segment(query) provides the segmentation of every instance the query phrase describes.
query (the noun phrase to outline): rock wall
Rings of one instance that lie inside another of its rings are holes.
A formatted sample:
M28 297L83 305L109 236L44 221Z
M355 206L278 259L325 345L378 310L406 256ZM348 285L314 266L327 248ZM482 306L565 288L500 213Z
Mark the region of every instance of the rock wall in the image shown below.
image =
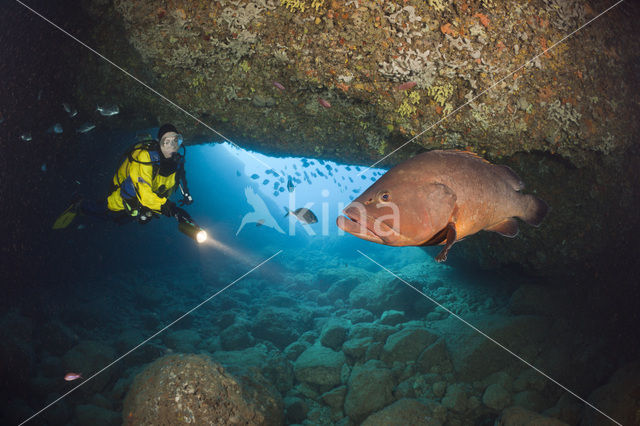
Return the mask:
M493 162L508 164L529 184L527 189L549 202L552 211L540 229L523 228L515 241L487 234L470 239L452 252L455 257L488 267L516 264L540 274L572 273L584 264L609 265L630 249L639 222L630 212L638 208L638 94L639 77L637 27L638 8L623 3L600 16L611 4L604 2L541 0L526 3L491 0L478 2L436 0L425 2L282 0L194 2L188 1L119 1L90 3L86 11L96 19L95 38L97 48L158 92L152 92L105 62L81 70L78 99L93 107L96 95L122 105L123 117L118 126L175 122L191 142L229 139L243 146L277 155L306 155L368 165L385 157L382 165L393 165L423 149L450 148L473 150Z
M229 132L228 136L257 145L276 145L273 150L374 161L415 136L413 145L389 161L395 162L421 147L469 148L493 158L534 151L557 153L575 164L586 164L598 154L622 153L632 144L638 103L628 94L637 87L637 39L630 35L636 24L625 8L616 8L587 25L610 5L606 2L539 0L527 3L489 0L476 3L456 0L394 2L384 1L267 0L253 1L240 0L208 2L147 0L138 2L116 1L89 9L123 23L118 35L109 33L114 26L98 26L97 31L111 34L101 41L112 46L115 38L128 40L145 72L142 77L157 90L206 123ZM167 110L152 92L141 93L115 90L114 96L133 109L148 102L153 115L180 121L186 133L217 137L181 112ZM114 61L132 64L127 52L115 53Z

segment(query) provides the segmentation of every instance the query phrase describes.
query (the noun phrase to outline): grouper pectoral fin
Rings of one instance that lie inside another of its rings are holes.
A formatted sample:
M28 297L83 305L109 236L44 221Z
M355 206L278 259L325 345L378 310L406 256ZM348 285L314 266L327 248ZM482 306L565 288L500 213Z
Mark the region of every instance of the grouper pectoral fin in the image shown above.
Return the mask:
M436 256L435 260L439 263L446 261L448 252L452 246L455 242L457 237L457 233L454 222L448 222L445 228L446 232L446 239L445 246L441 252Z
M488 231L496 232L504 236L512 238L518 234L518 225L517 221L513 218L508 218L500 222L484 229Z

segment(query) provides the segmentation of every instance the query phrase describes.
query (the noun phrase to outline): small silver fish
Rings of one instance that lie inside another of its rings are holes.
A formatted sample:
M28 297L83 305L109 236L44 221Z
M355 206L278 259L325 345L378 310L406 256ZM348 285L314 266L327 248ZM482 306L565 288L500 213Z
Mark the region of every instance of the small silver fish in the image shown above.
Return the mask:
M41 167L41 171L44 172L46 172L47 168L46 163L43 163Z
M61 124L59 123L57 123L53 125L47 130L47 133L60 134L64 133L63 132L63 128Z
M27 142L32 140L32 136L31 132L26 132L22 134L21 135L20 137L22 141L26 141Z
M62 103L62 105L65 111L71 118L75 117L78 113L77 109L76 109L67 103Z
M110 116L117 115L119 112L119 107L116 105L101 106L97 105L97 111L103 116Z
M76 133L81 134L87 133L95 128L96 126L95 124L88 122L83 123L80 127L76 129Z
M316 216L311 210L305 208L299 208L291 212L286 206L285 209L287 212L285 216L286 217L291 214L295 216L299 221L305 224L311 224L319 222Z

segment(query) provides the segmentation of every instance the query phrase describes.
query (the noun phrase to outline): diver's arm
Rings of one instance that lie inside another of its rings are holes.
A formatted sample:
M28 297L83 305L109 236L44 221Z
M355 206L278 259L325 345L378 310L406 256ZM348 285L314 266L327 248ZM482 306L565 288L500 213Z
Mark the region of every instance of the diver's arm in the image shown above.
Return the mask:
M136 189L138 199L142 205L157 212L160 212L162 205L166 203L167 199L168 198L160 197L152 191L153 169L148 151L143 150L138 155L137 161L132 162L130 168L130 176Z
M181 164L178 169L176 175L176 181L181 185L183 193L189 193L186 177L186 172L184 166L184 164Z
M176 175L176 181L181 191L183 198L180 202L181 205L189 205L193 203L193 199L190 193L187 182L186 177L186 170L184 164L184 160L179 166Z

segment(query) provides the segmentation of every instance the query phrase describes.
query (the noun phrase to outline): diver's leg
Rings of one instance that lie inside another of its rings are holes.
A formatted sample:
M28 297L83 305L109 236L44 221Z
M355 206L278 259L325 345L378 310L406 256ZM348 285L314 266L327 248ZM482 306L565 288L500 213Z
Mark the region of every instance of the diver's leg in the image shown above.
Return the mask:
M119 211L115 212L113 211L109 211L109 215L111 220L117 224L122 225L133 222L136 218L136 217L126 214L125 211Z
M79 212L87 216L94 217L104 220L110 219L108 210L106 200L97 201L93 200L81 199L78 208Z

